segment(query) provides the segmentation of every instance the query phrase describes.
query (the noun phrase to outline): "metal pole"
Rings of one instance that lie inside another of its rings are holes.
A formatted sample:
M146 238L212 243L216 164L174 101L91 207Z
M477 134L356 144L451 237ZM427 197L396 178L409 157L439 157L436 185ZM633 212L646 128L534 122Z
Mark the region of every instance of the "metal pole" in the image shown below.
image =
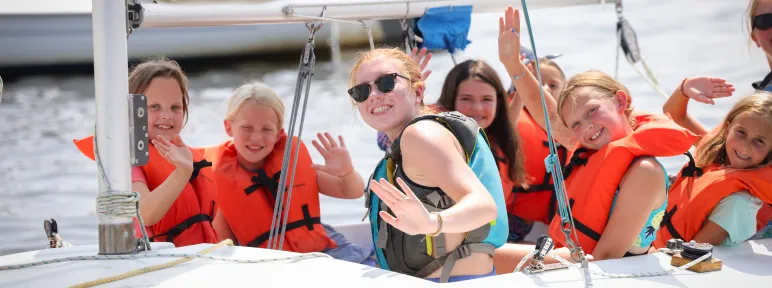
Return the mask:
M129 117L128 92L127 18L127 8L125 0L92 0L92 17L96 111L96 120L95 149L98 154L97 160L99 181L98 194L131 191L130 174ZM132 217L116 217L106 213L98 213L99 227L99 254L122 254L131 253L137 250Z

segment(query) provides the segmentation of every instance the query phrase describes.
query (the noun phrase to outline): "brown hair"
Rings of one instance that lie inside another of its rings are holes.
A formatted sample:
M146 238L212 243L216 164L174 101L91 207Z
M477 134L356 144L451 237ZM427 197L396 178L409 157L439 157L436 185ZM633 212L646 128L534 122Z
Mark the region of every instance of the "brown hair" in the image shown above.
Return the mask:
M568 127L564 117L560 112L568 99L573 99L577 90L587 87L597 92L602 93L605 98L615 98L616 91L623 91L628 97L628 101L625 113L632 127L633 121L631 115L633 110L632 103L632 98L628 88L607 74L597 70L591 70L583 72L571 77L560 94L557 100L558 115L563 125Z
M738 115L744 112L750 112L755 114L767 116L768 120L772 121L772 93L763 91L756 91L755 93L738 101L729 112L716 133L709 134L701 142L697 149L695 159L697 166L702 167L706 167L713 164L722 165L728 165L730 164L726 148L726 144L728 129L731 124ZM772 152L767 155L764 162L759 165L762 166L770 164L772 156Z
M448 74L443 85L441 95L436 104L452 111L456 110L455 104L459 85L464 81L470 79L475 79L484 82L493 87L496 91L496 98L497 104L495 117L489 127L485 129L486 134L491 136L492 140L491 144L501 149L507 159L508 171L508 177L511 181L523 185L527 185L524 174L523 153L520 144L520 138L509 119L509 107L508 95L504 90L501 80L495 70L482 60L468 60L455 66Z
M145 93L153 79L160 77L171 78L178 82L183 95L182 104L184 119L184 123L187 123L188 117L188 107L189 103L188 86L188 79L177 62L163 57L153 57L142 62L134 67L129 75L129 93L134 94L141 94Z
M550 59L546 58L541 58L539 61L539 65L542 66L549 66L555 68L560 74L562 78L563 83L567 82L566 81L566 76L564 72L557 63Z

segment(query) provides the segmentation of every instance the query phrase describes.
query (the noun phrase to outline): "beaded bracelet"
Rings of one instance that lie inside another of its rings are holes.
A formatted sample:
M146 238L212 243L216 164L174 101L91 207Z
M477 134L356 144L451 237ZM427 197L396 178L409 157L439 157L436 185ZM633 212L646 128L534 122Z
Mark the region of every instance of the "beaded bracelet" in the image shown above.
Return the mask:
M685 82L688 78L684 78L681 83L680 86L680 92L682 95L683 96L687 98L691 98L689 96L685 94L684 90L684 86Z

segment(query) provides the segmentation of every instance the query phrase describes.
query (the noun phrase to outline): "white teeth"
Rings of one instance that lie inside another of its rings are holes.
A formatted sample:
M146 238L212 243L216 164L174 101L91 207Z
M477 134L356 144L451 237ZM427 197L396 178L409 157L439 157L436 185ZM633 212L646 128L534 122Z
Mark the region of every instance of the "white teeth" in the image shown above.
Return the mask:
M156 125L157 128L162 129L169 130L167 129L172 129L172 126L168 125Z
M591 140L596 140L594 139L598 138L602 131L602 129L600 130L595 134L591 137Z
M375 113L375 114L384 112L392 108L392 106L386 105L382 106L379 106L372 109L373 113Z
M745 160L749 160L750 158L751 157L747 156L741 154L737 151L735 150L736 157L737 155L740 159Z
M263 148L262 146L250 145L245 146L249 149L255 150L259 150Z

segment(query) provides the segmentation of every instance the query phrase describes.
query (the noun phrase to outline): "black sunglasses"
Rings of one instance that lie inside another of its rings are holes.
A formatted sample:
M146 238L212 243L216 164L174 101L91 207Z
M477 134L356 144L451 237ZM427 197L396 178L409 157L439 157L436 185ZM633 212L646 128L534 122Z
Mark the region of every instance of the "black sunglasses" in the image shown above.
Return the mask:
M383 93L388 93L392 91L395 87L396 81L396 77L400 77L410 81L410 79L397 73L392 73L381 76L371 83L375 83L378 90ZM353 87L348 90L349 95L353 98L356 102L361 103L367 100L371 92L371 87L370 83L363 83Z
M765 30L772 28L772 13L767 13L769 14L763 14L752 17L752 21L751 21L753 30L754 29Z

